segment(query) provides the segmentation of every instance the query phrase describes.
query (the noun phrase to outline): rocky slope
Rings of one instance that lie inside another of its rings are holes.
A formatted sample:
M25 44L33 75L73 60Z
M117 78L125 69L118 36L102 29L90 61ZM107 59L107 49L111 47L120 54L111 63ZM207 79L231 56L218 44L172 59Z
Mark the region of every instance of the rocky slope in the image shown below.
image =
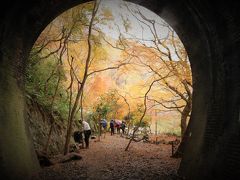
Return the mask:
M52 133L51 140L48 151L49 155L53 155L58 154L63 152L64 143L66 131L66 120L64 120L56 113L54 114L54 118L48 110L39 104L33 99L29 97L28 97L26 101L26 105L27 115L26 119L30 132L31 133L35 150L41 151L43 150L46 143L51 124L54 120L55 118L55 121L54 128ZM75 124L74 129L75 131L77 128Z

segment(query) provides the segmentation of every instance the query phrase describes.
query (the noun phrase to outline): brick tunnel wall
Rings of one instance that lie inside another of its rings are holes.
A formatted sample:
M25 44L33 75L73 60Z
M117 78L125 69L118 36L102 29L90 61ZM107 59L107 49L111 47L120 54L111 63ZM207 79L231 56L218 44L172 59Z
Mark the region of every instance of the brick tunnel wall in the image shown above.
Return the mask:
M219 33L224 40L223 57L223 67L225 75L225 89L224 87L225 96L224 107L225 113L223 114L221 119L222 127L221 131L222 131L217 140L220 151L218 155L222 161L220 168L214 171L218 171L222 169L223 173L223 177L230 179L240 178L240 121L239 117L240 111L239 107L240 91L240 59L239 61L240 53L240 31L239 8L239 3L235 3L237 2L228 5L229 9L225 9L224 4L219 4L219 11L218 15L221 15L222 19L226 22L217 26ZM222 30L222 26L224 27L225 31Z
M209 18L209 16L203 17L206 21L210 44L212 60L212 90L210 98L210 103L207 114L207 119L203 142L202 151L200 159L201 163L199 176L200 180L204 176L208 178L231 179L235 179L240 177L240 119L239 115L240 111L239 105L240 93L240 59L239 61L240 53L240 31L239 10L239 3L223 3L219 2L215 4L213 3L208 6L204 6L207 4L198 4L198 9L203 9L208 12L212 11L213 15ZM205 16L210 14L205 12Z
M195 102L192 116L191 131L193 136L186 147L186 152L182 161L180 169L180 173L188 179L204 179L204 177L208 177L212 179L217 176L220 179L224 177L233 178L239 175L240 163L240 99L239 95L240 89L240 67L239 63L240 53L240 42L239 3L217 3L197 0L195 1L188 0L184 1L174 0L170 1L164 0L151 0L147 1L131 0L131 1L147 7L165 18L170 25L177 31L188 51L193 63L192 68L195 74L193 78L197 81L194 86L194 98ZM1 122L0 131L7 127L10 131L14 130L14 122L18 122L24 128L21 104L23 102L22 95L24 65L26 61L29 51L34 41L46 25L62 11L82 2L81 0L44 0L27 3L16 1L8 1L7 5L1 7L0 16L0 76L0 91L2 98L0 102L0 112ZM8 139L0 138L0 164L1 170L8 169L5 173L16 168L20 168L23 177L33 171L32 164L36 163L36 159L31 157L33 152L29 143L29 138L24 129L19 129L19 138L15 142L29 161L29 166L24 163L24 159L19 158L20 154L15 154L11 157L7 157L7 145L12 146L11 142L14 135ZM16 158L18 163L14 166L5 162L9 160L12 161ZM20 103L19 107L14 105L7 99L11 99ZM11 117L18 112L21 116ZM1 137L8 137L9 131ZM12 108L5 109L6 103ZM17 93L17 97L11 95ZM7 88L2 88L7 84ZM22 162L25 166L20 166ZM188 12L192 13L190 16ZM171 13L176 14L172 16Z

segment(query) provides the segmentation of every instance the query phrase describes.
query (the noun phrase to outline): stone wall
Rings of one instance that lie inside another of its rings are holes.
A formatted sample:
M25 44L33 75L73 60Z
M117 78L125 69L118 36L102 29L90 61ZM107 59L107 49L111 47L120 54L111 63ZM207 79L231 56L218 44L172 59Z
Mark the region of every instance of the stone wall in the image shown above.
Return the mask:
M27 98L26 103L27 115L26 119L30 132L33 141L34 149L40 151L44 149L48 136L49 131L51 126L51 124L53 121L55 122L51 137L51 138L48 150L49 155L55 155L63 152L64 145L65 141L66 131L66 123L67 121L63 119L57 114L53 117L49 111L45 108L32 99L31 98ZM77 128L76 124L74 124L73 129L76 130ZM73 143L73 138L71 138L71 142Z

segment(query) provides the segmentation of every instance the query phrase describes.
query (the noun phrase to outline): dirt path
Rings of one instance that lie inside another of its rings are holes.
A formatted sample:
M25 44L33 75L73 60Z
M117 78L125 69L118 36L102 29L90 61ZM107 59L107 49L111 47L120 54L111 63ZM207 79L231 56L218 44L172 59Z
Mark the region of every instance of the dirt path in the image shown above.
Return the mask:
M107 134L104 139L102 138L100 142L95 142L95 140L91 140L90 145L90 149L82 149L80 152L84 159L77 161L75 161L63 164L58 164L51 167L45 168L41 171L40 176L41 179L51 180L54 179L70 179L107 180L120 180L129 179L134 180L145 179L159 179L163 180L168 179L177 179L176 172L179 165L180 159L170 158L171 152L171 146L162 144L158 145L146 143L138 142L140 143L132 143L128 152L124 151L125 148L128 142L128 140L117 135L111 136Z

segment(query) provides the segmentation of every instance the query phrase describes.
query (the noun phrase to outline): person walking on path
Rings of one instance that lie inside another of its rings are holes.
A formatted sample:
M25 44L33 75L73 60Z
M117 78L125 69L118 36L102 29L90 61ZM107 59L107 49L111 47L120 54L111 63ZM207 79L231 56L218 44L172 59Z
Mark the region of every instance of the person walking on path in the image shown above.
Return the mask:
M111 120L110 123L111 135L114 135L114 127L115 125L114 120Z
M89 148L89 140L91 133L91 129L89 123L84 120L82 122L83 127L84 135L85 144L87 149Z
M126 125L124 121L123 120L121 125L122 133L123 134L125 134L125 129Z
M101 130L104 135L104 139L105 137L105 136L107 129L107 120L106 119L102 119L100 125L101 123L101 128L102 126Z

